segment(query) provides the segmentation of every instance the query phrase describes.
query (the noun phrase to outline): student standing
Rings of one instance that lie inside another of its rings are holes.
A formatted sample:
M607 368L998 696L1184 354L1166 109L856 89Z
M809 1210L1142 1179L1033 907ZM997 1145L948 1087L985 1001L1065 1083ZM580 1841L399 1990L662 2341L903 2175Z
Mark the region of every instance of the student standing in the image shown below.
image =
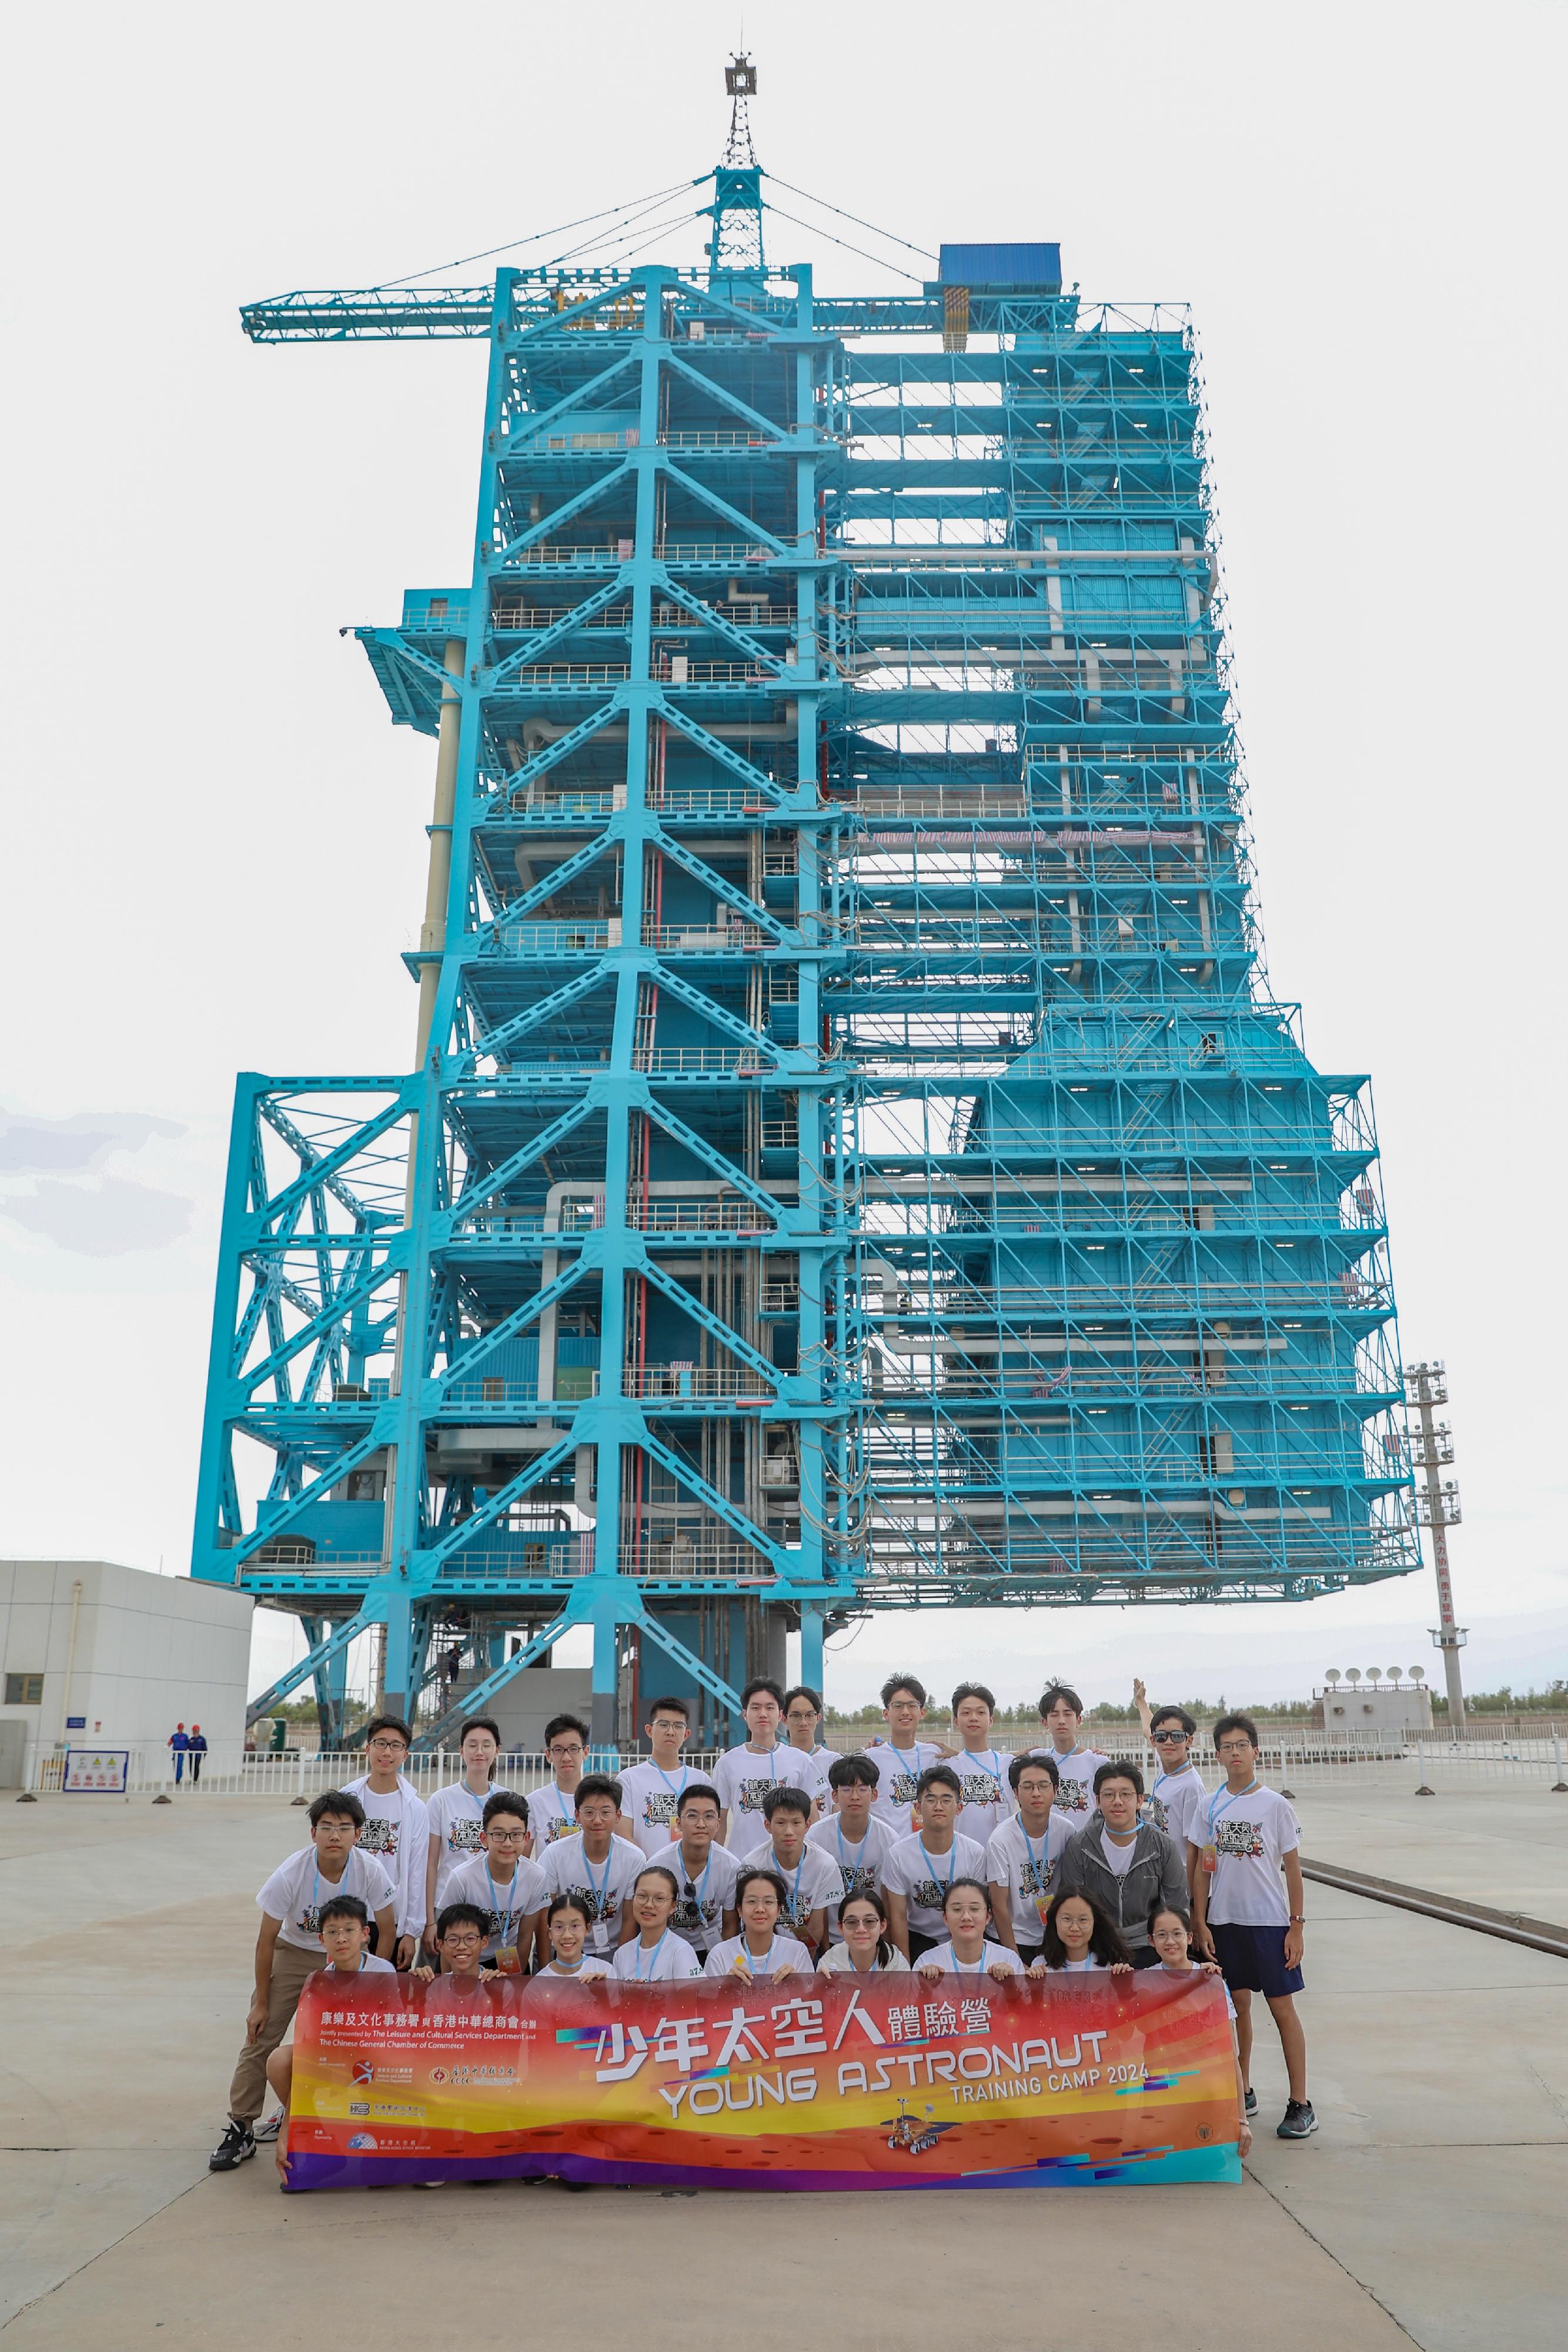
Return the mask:
M836 1939L817 1964L819 1973L840 1974L908 1973L910 1964L892 1940L883 1897L873 1889L846 1895L838 1906L835 1923Z
M996 1701L989 1688L977 1683L963 1683L952 1693L953 1721L962 1747L950 1759L960 1777L963 1798L956 1829L985 1848L995 1831L1013 1812L1013 1795L1008 1778L1008 1758L991 1745L991 1727Z
M988 1976L1001 1981L1023 1972L1019 1954L1010 1948L987 1939L986 1930L990 1916L989 1889L978 1880L963 1877L955 1880L945 1894L942 1910L947 1937L926 1951L917 1964L917 1973L929 1978L949 1973L962 1978Z
M191 1740L182 1721L170 1737L166 1744L172 1753L175 1783L178 1788L183 1783L185 1761Z
M754 1678L742 1686L742 1711L747 1731L747 1741L721 1755L711 1776L726 1811L723 1841L738 1858L765 1838L761 1804L768 1790L781 1782L802 1787L810 1770L807 1760L789 1746L779 1746L778 1735L782 1714L783 1691L778 1683L767 1678Z
M663 1849L660 1858L676 1875L678 1902L671 1921L675 1932L702 1958L719 1939L736 1934L735 1887L740 1864L728 1849L717 1842L722 1812L717 1791L706 1781L693 1780L677 1801L675 1841Z
M1092 1809L1092 1787L1095 1771L1110 1759L1082 1742L1082 1702L1074 1689L1056 1683L1044 1691L1040 1702L1040 1717L1050 1738L1050 1745L1032 1752L1051 1755L1057 1766L1059 1780L1057 1809L1078 1828L1082 1826Z
M425 1872L425 1942L432 1943L435 1918L455 1872L479 1852L483 1811L493 1784L500 1746L499 1727L492 1717L472 1717L463 1723L460 1733L461 1778L438 1790L425 1802L428 1836Z
M1183 1844L1203 1842L1191 1834L1191 1822L1207 1795L1190 1748L1198 1729L1195 1718L1181 1706L1164 1706L1151 1712L1143 1681L1134 1679L1134 1703L1158 1768L1145 1801L1144 1815Z
M622 1937L632 1931L627 1899L645 1858L638 1845L614 1833L614 1823L623 1810L619 1782L608 1775L590 1774L581 1779L574 1797L579 1836L556 1841L544 1855L543 1871L549 1895L570 1892L582 1898L591 1916L590 1948L599 1958L609 1958Z
M1099 1767L1092 1785L1097 1812L1072 1838L1061 1857L1062 1888L1089 1895L1100 1911L1115 1924L1138 1969L1153 1966L1156 1958L1148 1937L1147 1918L1155 1900L1181 1908L1188 1897L1186 1852L1163 1831L1138 1818L1145 1791L1141 1769L1134 1764L1113 1760Z
M994 1831L987 1849L987 1874L998 1937L1004 1946L1016 1950L1026 1967L1040 1955L1045 1912L1056 1886L1061 1855L1075 1835L1072 1825L1053 1811L1058 1778L1054 1760L1049 1755L1015 1755L1009 1763L1009 1780L1019 1811Z
M1193 1939L1200 1954L1218 1960L1237 2010L1238 2042L1248 2115L1256 2113L1257 2097L1250 2085L1253 1993L1262 1992L1276 2023L1287 2068L1289 2094L1278 2137L1304 2139L1318 2127L1308 2093L1305 2038L1293 1997L1303 1990L1304 1894L1296 1818L1289 1801L1262 1783L1257 1773L1259 1741L1255 1723L1243 1714L1221 1716L1212 1735L1226 1784L1208 1798L1194 1822L1202 1842L1195 1850Z
M562 1838L576 1834L575 1798L583 1776L590 1737L588 1726L577 1717L562 1713L549 1719L545 1726L544 1748L552 1771L552 1781L528 1794L533 1858L542 1862L549 1848Z
M830 1808L829 1775L836 1752L820 1742L823 1706L821 1694L802 1683L784 1692L783 1720L787 1741L810 1769L800 1781L813 1800L813 1822Z
M254 1990L242 2048L229 2091L229 2123L208 2161L211 2171L233 2170L256 2153L255 2126L264 2105L267 2061L286 2036L307 1978L323 1964L325 1948L319 1929L322 1905L339 1895L355 1895L365 1903L382 1938L395 1939L395 1889L379 1860L357 1849L366 1816L356 1796L336 1790L318 1796L308 1810L311 1843L293 1854L268 1877L256 1898L262 1916L256 1948Z
M634 1882L630 1904L635 1933L618 1948L612 1966L616 1976L630 1981L646 1983L692 1978L702 1974L702 1963L689 1944L673 1930L672 1921L678 1893L674 1874L663 1862L645 1864Z
M1162 1972L1178 1977L1195 1973L1218 1973L1217 1964L1203 1965L1191 1955L1188 1919L1182 1910L1156 1904L1147 1922L1150 1940ZM1228 1990L1225 1989L1226 2010L1231 2024L1238 2110L1238 2155L1243 2158L1250 2152L1252 2135L1246 2102L1246 2087L1236 2042L1237 2011Z
M888 1729L886 1738L869 1745L865 1752L878 1772L879 1790L872 1811L901 1838L909 1835L917 1788L922 1773L943 1759L944 1750L938 1742L920 1739L917 1733L927 1708L927 1695L924 1684L915 1676L895 1674L883 1684L879 1696Z
M763 1808L768 1837L747 1859L778 1873L786 1891L780 1919L781 1928L807 1945L815 1958L828 1943L827 1921L841 1893L840 1867L829 1853L807 1841L807 1833L811 1801L804 1788L780 1787L768 1790Z
M193 1723L187 1748L191 1769L191 1779L193 1787L200 1784L203 1760L208 1749L208 1742L202 1733L199 1723Z
M536 1948L541 1963L545 1956L545 1912L549 1895L543 1869L526 1855L529 1836L527 1800L503 1790L486 1798L481 1826L481 1853L463 1864L450 1876L444 1909L452 1903L468 1904L483 1913L487 1924L483 1955L486 1963L504 1975L525 1972Z
M912 1964L945 1937L942 1904L946 1892L957 1877L985 1881L985 1850L973 1840L957 1834L955 1826L961 1799L959 1776L949 1765L938 1764L926 1769L916 1786L916 1832L898 1841L883 1865L883 1889L893 1938Z
M428 1853L427 1817L423 1802L402 1769L412 1747L412 1730L403 1719L379 1715L365 1727L368 1773L346 1784L364 1808L365 1822L361 1846L383 1863L397 1889L397 1937L392 1957L402 1970L413 1962L425 1926L425 1880Z
M643 1728L651 1748L651 1759L622 1769L619 1775L625 1811L620 1833L633 1840L649 1858L662 1858L675 1833L675 1806L686 1788L701 1776L682 1760L681 1751L690 1733L690 1711L685 1699L667 1696L653 1700Z
M737 1897L741 1932L716 1944L706 1958L704 1974L713 1978L735 1973L755 1982L774 1982L797 1973L810 1973L812 1959L803 1944L781 1930L780 1918L785 1889L774 1871L747 1864L741 1868L737 1883Z
M828 1775L831 1811L810 1828L807 1842L828 1854L838 1865L841 1882L837 1900L827 1906L830 1941L835 1945L840 1939L838 1911L844 1897L856 1894L880 1894L883 1867L898 1839L894 1828L872 1811L882 1784L876 1764L869 1755L851 1755L835 1758Z

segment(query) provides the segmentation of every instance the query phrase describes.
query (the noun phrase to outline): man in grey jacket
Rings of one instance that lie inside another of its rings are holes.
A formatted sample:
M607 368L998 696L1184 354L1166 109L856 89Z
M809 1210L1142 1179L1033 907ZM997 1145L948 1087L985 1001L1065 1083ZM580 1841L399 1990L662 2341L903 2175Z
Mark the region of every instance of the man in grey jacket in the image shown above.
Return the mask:
M1148 1917L1156 1900L1187 1916L1190 1909L1186 1855L1170 1835L1138 1818L1145 1790L1142 1771L1133 1763L1111 1760L1096 1769L1093 1784L1097 1811L1061 1853L1059 1887L1086 1895L1118 1927L1138 1969L1155 1965L1157 1958L1148 1937Z

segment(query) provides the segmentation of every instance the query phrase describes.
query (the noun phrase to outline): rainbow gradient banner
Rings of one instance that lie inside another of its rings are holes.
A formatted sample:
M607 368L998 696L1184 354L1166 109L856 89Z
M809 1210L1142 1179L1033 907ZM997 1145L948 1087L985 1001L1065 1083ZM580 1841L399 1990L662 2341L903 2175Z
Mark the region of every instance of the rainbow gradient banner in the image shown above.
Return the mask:
M1218 1979L1151 1971L1114 1979L1106 1975L1029 1979L806 1977L758 1986L740 1977L651 1985L499 1978L459 1994L449 1980L312 1978L298 2008L288 2144L290 2189L546 2174L587 2182L810 2189L1239 2180L1232 2038Z

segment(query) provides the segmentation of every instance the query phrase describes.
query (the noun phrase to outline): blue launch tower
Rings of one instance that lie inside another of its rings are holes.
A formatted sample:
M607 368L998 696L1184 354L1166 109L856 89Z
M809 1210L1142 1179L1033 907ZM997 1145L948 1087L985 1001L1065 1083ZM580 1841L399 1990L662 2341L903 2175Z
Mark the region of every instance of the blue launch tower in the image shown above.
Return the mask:
M576 1625L592 1628L595 1738L625 1737L650 1686L687 1691L717 1737L747 1673L777 1669L798 1626L806 1679L820 1680L823 1633L869 1609L1301 1600L1418 1567L1375 1129L1364 1075L1318 1071L1261 974L1194 335L1180 308L1092 303L1064 289L1054 244L951 245L908 290L824 298L806 265L780 267L742 114L752 70L737 60L731 149L711 176L706 266L497 270L487 285L289 295L243 313L256 342L470 337L487 348L472 566L465 579L408 590L395 622L358 631L394 721L434 739L436 778L412 1070L239 1078L225 1207L193 1568L303 1620L309 1654L252 1712L312 1676L329 1733L340 1720L348 1643L382 1626L384 1694L438 1740L453 1659L472 1708Z

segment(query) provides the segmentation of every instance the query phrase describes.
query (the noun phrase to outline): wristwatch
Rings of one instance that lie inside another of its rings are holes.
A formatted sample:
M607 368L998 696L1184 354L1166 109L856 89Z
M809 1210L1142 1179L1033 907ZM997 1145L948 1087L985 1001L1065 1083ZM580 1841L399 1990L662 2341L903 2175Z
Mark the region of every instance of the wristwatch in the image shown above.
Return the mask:
M1306 1923L1304 1915L1290 1915L1288 1924L1304 1926Z

